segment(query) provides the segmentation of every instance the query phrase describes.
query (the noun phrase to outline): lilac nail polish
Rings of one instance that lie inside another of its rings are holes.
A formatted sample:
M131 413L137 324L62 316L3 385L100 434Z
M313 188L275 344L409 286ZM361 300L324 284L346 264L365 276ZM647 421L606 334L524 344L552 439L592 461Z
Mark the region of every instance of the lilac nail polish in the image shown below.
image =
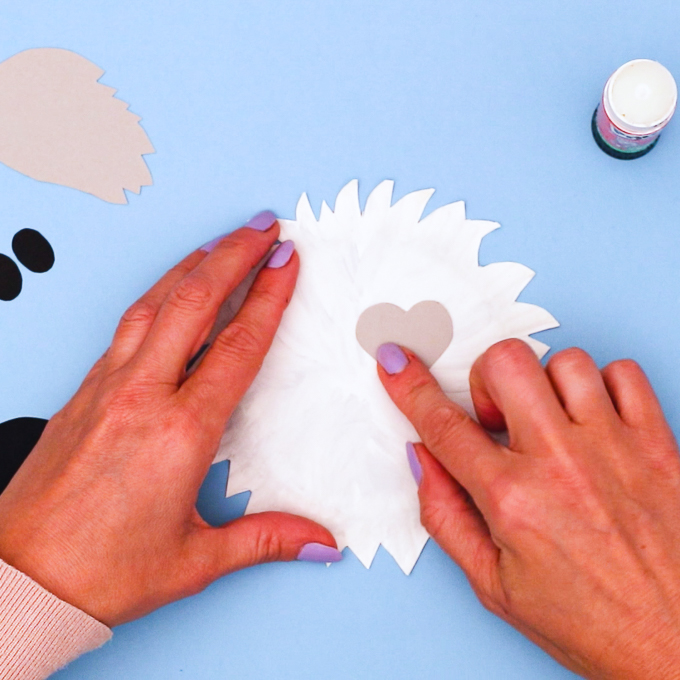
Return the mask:
M200 247L200 250L209 253L214 249L219 242L223 239L225 235L222 235L212 240Z
M412 474L417 485L420 486L422 479L422 467L418 459L413 443L407 441L406 447L408 463Z
M272 254L265 267L272 268L280 268L286 265L292 256L295 249L294 241L288 240L281 243Z
M275 214L270 211L263 211L251 218L244 226L260 231L266 231L273 226L277 219Z
M399 346L393 343L385 343L378 348L377 355L377 361L389 375L393 375L401 372L408 364L408 358Z
M339 550L319 543L308 543L301 548L296 560L303 561L324 563L331 562L337 562L343 560L343 555Z

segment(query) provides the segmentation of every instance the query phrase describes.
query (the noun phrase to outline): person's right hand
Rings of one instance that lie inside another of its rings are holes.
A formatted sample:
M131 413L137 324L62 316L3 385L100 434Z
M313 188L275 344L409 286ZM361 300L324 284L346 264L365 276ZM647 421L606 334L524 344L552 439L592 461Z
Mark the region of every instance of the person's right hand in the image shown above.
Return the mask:
M410 352L388 344L379 349L379 375L393 401L415 426L423 443L407 447L412 470L419 485L422 521L427 531L462 568L483 604L517 628L571 670L590 678L663 679L680 677L680 460L676 443L649 383L640 368L632 361L614 362L601 371L584 351L573 349L556 354L544 369L528 346L516 339L492 346L476 363L471 374L472 394L479 420L489 430L508 429L509 446L496 443L464 410L448 400L423 364Z

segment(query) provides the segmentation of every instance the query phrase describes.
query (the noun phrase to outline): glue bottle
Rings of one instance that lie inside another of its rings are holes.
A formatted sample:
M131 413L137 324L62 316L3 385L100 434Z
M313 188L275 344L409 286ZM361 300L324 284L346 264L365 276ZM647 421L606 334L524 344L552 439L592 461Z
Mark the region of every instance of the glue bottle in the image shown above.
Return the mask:
M671 73L660 63L646 59L638 59L625 63L613 73L606 83L601 100L592 118L592 133L599 147L611 156L621 159L635 159L649 152L656 144L662 130L673 116L677 101L677 86Z

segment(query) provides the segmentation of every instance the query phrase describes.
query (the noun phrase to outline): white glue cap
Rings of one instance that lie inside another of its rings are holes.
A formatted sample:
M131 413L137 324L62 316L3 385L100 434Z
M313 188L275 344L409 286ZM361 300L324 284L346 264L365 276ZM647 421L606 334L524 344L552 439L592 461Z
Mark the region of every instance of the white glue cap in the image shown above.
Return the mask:
M662 65L656 61L645 59L638 59L626 63L614 72L607 82L602 96L606 114L617 127L627 133L634 135L647 135L659 131L669 122L675 110L677 101L677 86L672 74Z

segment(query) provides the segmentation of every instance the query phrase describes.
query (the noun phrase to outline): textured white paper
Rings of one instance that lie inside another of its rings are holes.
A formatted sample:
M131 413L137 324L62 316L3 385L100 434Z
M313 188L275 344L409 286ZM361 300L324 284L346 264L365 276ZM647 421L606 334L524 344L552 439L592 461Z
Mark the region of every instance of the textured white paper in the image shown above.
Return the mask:
M139 122L140 118L128 111L128 104L114 97L115 90L98 82L105 71L83 57L71 51L53 48L38 48L21 52L0 63L0 162L34 179L71 187L113 203L126 204L125 188L139 194L142 186L152 185L152 179L142 155L155 151Z
M411 571L428 537L420 522L416 486L406 461L405 442L418 440L414 429L389 400L377 377L375 362L359 344L355 335L356 323L364 310L379 303L392 303L407 311L421 301L439 301L449 313L454 326L453 340L431 369L447 394L472 413L468 381L471 365L484 350L499 340L514 337L527 341L540 358L549 348L528 335L559 325L545 309L515 300L535 274L524 265L507 262L478 266L480 239L500 225L491 221L466 220L463 201L443 206L419 221L433 190L412 192L391 206L393 182L385 180L371 193L361 213L356 180L351 182L338 194L334 213L324 202L318 221L304 193L297 206L296 220L281 220L283 238L294 240L302 262L297 289L262 369L229 423L216 460L231 460L227 494L252 491L246 513L273 510L292 512L319 521L333 533L341 550L347 545L367 568L381 543L407 575Z

